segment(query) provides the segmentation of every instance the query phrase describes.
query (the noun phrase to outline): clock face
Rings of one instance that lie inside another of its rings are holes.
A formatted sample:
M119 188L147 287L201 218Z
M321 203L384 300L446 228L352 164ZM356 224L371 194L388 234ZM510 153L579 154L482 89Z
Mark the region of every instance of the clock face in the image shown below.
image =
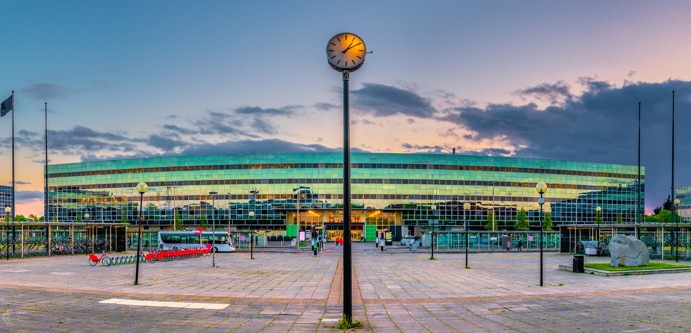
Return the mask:
M340 33L331 38L328 43L326 49L327 58L330 65L337 70L348 70L353 71L359 68L364 63L366 51L365 43L361 38L354 34L350 33Z

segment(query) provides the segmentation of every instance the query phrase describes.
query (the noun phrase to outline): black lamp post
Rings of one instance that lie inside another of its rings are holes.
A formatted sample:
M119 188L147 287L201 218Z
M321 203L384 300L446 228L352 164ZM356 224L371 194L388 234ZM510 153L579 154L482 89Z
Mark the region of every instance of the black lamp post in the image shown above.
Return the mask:
M469 268L468 261L469 238L468 233L468 228L466 214L467 210L471 208L470 204L466 202L463 206L464 214L464 222L465 228L464 226L465 232L465 268Z
M142 235L141 226L141 222L143 218L142 216L143 202L143 194L147 192L149 186L144 182L140 182L136 187L136 189L140 194L139 219L138 217L138 231L137 250L136 263L135 276L135 280L134 285L138 285L140 255L141 253L141 241Z
M6 232L6 243L7 245L6 250L6 260L9 260L9 247L10 249L9 241L10 217L11 208L8 206L9 207L5 207L5 218L7 223Z
M673 89L672 94L672 141L671 150L672 148L671 171L671 198L672 202L671 209L671 216L672 222L676 222L675 213L675 206L677 201L675 198L675 183L674 179L675 175L675 92ZM674 227L672 237L678 241L678 229L676 231ZM678 256L676 260L678 263ZM663 251L664 254L664 248Z
M540 248L540 286L543 286L543 204L545 203L544 194L547 190L547 185L543 182L541 182L537 184L535 188L537 192L538 192L540 196L538 200L538 204L540 205L540 225L539 223L540 231L540 238L539 242Z
M676 216L672 217L675 222L675 246L676 250L675 259L676 262L679 262L679 231L680 233L679 226L679 219L676 218ZM680 199L675 199L674 201L674 205L678 212L678 207L680 203Z
M251 259L255 259L253 257L254 237L254 231L252 230L250 230L250 249ZM254 211L250 211L248 215L249 215L250 219L253 219L255 215Z
M430 234L431 236L431 255L430 260L435 260L434 255L434 242L435 220L434 220L436 209L436 205L432 205L431 207L432 213L432 219L430 219L430 221L432 225L432 230Z
M214 191L209 192L209 193L212 197L212 246L211 250L212 254L212 267L215 267L215 254L216 250L215 245L215 196L216 196L218 192Z
M597 250L599 253L600 243L599 245L600 225L603 221L602 216L602 208L599 206L597 206L596 209L595 223L597 226L596 230L595 237L597 244Z

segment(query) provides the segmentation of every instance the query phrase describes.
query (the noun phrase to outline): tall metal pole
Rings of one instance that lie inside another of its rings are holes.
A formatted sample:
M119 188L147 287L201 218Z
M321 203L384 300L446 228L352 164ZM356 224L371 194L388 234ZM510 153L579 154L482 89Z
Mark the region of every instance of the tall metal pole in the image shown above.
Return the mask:
M535 188L539 195L538 203L540 207L540 216L539 214L540 221L539 225L540 231L539 237L540 237L539 241L540 253L540 286L543 286L543 227L543 204L546 202L543 196L547 189L547 185L543 182L537 183Z
M466 202L463 206L464 214L464 219L465 239L465 267L468 268L468 253L469 243L468 228L467 221L466 212L469 208L470 204Z
M5 229L6 237L6 260L9 260L9 239L10 219L9 217L10 213L10 207L5 207L6 231Z
M48 126L47 121L48 123L47 110L47 101L44 105L45 127L45 131L44 135L45 141L45 161L44 166L45 164L44 175L44 221L46 222L50 221L49 217L48 200Z
M638 220L641 218L641 101L638 104L638 175L637 190L636 188L637 194L636 214L635 223L635 237L639 238L638 222L639 223L643 222Z
M435 234L435 219L434 221L436 209L436 205L432 205L431 207L432 213L432 217L430 221L432 225L431 240L431 255L430 260L434 260L434 250L435 240L434 242Z
M16 197L15 176L15 115L16 111L14 105L15 98L14 97L14 91L12 91L12 188L11 217L14 222L16 213L15 206ZM12 246L13 254L14 252L14 248L15 234L16 233L12 232L13 243ZM12 231L16 228L13 226Z
M540 210L540 240L539 242L540 246L540 286L543 286L543 203L544 205L543 191L539 191L540 196L539 200Z
M672 94L672 156L671 179L671 216L672 222L676 222L675 213L675 209L674 204L675 200L674 177L675 174L674 169L675 165L674 161L675 151L675 131L674 133L675 128L674 124L675 116L675 92L673 89ZM675 227L673 230L673 237L676 248L678 245L678 228ZM678 263L678 248L677 249L677 253L676 260Z
M495 229L495 212L494 208L495 204L495 183L493 180L492 185L492 221L491 219L492 225L492 230L494 233Z
M141 248L142 228L141 223L143 219L142 215L143 203L143 194L148 190L148 186L145 182L141 182L137 184L136 190L140 193L139 219L138 217L138 233L137 246L136 267L135 280L134 285L138 285L139 269L139 265L141 258L140 259L141 253Z
M298 253L300 249L300 229L301 231L300 222L300 183L298 180L297 184L297 188L296 205L296 221L298 229L298 241L296 242Z
M343 247L343 313L346 321L350 323L352 319L352 285L351 240L350 230L351 226L351 205L350 148L349 115L349 87L350 73L347 69L342 71L343 89L343 105L344 143L343 147L344 161L343 163L344 185L343 191L344 195L344 200Z
M213 196L212 197L212 250L211 248L212 254L212 267L215 267L215 215L215 197L217 193L217 192L213 191L208 193Z
M143 196L144 192L140 192L140 202L138 222L138 235L137 246L136 267L135 280L134 285L138 285L139 267L139 259L141 251L141 241L142 235L141 226L142 214Z

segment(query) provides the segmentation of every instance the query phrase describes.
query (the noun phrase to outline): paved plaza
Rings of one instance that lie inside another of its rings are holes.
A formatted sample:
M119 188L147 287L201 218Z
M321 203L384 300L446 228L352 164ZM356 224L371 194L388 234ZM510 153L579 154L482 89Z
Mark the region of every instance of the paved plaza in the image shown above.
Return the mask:
M138 287L134 285L135 265L90 267L86 255L5 260L0 261L0 305L2 309L0 332L338 332L337 323L342 313L342 248L329 243L317 258L306 251L256 251L252 261L248 252L216 254L216 267L212 267L212 256L169 262L141 264ZM354 243L353 248L353 316L365 325L361 332L691 332L691 273L683 273L608 277L560 271L558 265L571 264L572 256L553 253L545 253L544 286L539 287L539 253L533 252L470 253L470 269L464 269L465 257L463 253L435 253L436 260L429 260L430 252L412 253L404 248L390 247L384 253L377 250L372 243ZM588 257L585 262L603 262L609 259Z

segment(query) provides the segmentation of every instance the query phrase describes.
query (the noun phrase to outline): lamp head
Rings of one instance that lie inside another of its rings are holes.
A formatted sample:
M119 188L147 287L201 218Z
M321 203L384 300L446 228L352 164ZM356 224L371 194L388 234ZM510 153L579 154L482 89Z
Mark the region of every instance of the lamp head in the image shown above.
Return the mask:
M601 211L601 207L599 206L597 206L596 209L597 212L600 212Z
M437 208L437 206L435 205L431 205L431 209L434 210L438 209Z
M547 191L547 186L544 182L540 182L536 184L535 189L537 193L542 194L546 193Z
M8 206L9 207L5 207L5 212L9 214L11 212L11 208Z
M147 192L148 190L148 186L145 182L141 182L137 184L136 189L140 194L143 194Z
M248 213L249 217L254 217L255 215L254 211L251 211Z
M675 206L678 206L680 203L680 199L675 199L674 202Z
M469 210L471 207L472 206L468 203L464 203L463 208L465 210Z
M85 219L87 219L91 216L87 213L85 213L84 216Z

